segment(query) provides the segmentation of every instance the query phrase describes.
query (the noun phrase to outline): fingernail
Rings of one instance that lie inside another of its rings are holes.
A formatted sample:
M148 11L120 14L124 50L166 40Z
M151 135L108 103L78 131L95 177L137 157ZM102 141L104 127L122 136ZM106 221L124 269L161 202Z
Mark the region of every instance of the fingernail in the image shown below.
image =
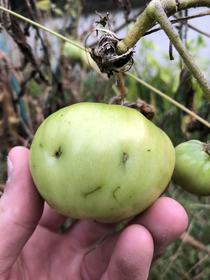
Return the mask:
M9 183L11 181L13 170L13 166L11 161L8 155L7 160L7 174L8 178L6 182L7 183Z

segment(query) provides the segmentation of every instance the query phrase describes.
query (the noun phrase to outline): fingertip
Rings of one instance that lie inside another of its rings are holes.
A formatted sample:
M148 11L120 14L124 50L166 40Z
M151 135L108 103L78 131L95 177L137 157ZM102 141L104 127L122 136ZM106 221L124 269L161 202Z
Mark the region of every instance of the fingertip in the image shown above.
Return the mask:
M135 222L139 223L146 227L150 231L152 235L154 240L155 250L155 254L159 253L163 250L170 244L180 237L181 235L186 229L188 225L188 218L187 214L185 210L178 202L171 198L167 197L161 197L149 208L135 219Z
M19 203L23 207L25 207L31 211L27 214L32 214L36 213L38 217L36 219L40 219L42 213L43 207L43 200L37 190L34 184L31 174L29 164L29 158L30 150L22 146L18 146L11 149L8 156L8 179L6 185L4 194L2 198L5 199L9 199L11 205L11 201Z
M154 249L153 239L150 232L143 226L141 225L134 224L125 228L120 235L116 248L117 249L119 254L123 253L127 255L130 259L134 263L138 258L140 261L139 265L147 265L148 261L152 260Z
M29 156L30 150L27 149L27 148L20 146L15 146L17 147L13 147L10 151L7 158L7 168L8 178L6 183L6 187L10 182L15 175L15 179L13 180L16 180L17 174L20 179L21 179L25 177L25 174L30 174L29 163ZM27 178L31 179L30 176L27 176ZM15 172L14 169L14 165L15 167ZM23 171L24 169L24 173Z
M183 206L175 200L171 198L167 197L161 197L150 207L152 208L148 210L148 214L151 212L154 217L157 218L159 217L159 221L170 226L171 230L177 233L177 235L182 234L186 229L188 225L188 216Z
M21 154L22 156L27 155L29 155L30 151L28 148L21 146L17 146L15 147L14 147L10 150L8 155L10 159L11 158L12 159L20 155Z
M141 225L133 224L124 229L120 235L109 264L107 271L104 275L102 279L104 280L109 279L114 279L119 280L127 279L138 280L136 279L146 280L148 277L149 271L153 256L154 248L153 239L151 235L147 229Z

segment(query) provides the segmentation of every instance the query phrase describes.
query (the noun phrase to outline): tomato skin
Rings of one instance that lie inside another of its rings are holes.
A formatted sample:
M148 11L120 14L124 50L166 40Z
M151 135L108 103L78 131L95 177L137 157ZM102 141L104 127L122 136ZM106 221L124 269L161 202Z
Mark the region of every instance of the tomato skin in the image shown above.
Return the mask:
M68 42L65 42L63 48L63 56L69 59L71 63L77 62L81 62L82 60L83 55L84 51L76 46Z
M111 105L95 103L79 103L63 108L50 116L43 122L37 131L30 150L30 167L33 179L40 193L50 206L58 212L64 215L79 219L90 219L106 223L115 223L134 216L147 208L161 195L171 178L174 169L175 157L174 147L166 134L136 110L118 105Z
M84 51L78 47L68 42L65 42L63 48L62 57L68 60L71 65L73 65L77 63L82 67L86 66L88 71L92 70L93 65L95 64L89 53ZM80 42L76 42L79 44L80 44Z
M201 142L197 140L190 140L190 141L182 143L175 147L175 152L176 158L174 171L173 178L182 188L188 192L193 194L206 196L210 195L210 153L209 155L210 148L210 144Z

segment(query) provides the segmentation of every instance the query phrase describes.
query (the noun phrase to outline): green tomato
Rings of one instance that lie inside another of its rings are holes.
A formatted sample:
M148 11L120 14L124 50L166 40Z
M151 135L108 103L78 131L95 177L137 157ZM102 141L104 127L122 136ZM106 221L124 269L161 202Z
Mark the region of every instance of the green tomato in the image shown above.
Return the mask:
M76 46L68 42L65 42L63 46L63 55L64 57L69 59L71 63L77 62L81 62L83 55L84 51Z
M79 63L81 67L85 65L86 67L87 65L87 71L89 71L93 68L90 66L93 66L95 64L89 53L68 42L65 42L63 46L63 48L62 57L68 59L70 63L70 64Z
M184 189L190 193L200 195L210 195L210 144L206 144L201 142L197 140L192 140L179 144L175 149L176 159L175 163L175 167L173 175L173 179Z
M50 206L58 212L64 215L79 219L90 219L102 222L118 222L136 215L150 206L161 194L167 185L172 175L175 162L175 154L173 145L167 135L141 114L135 110L118 105L110 105L95 103L79 103L60 110L48 117L41 125L35 134L30 153L30 167L33 179L40 193Z

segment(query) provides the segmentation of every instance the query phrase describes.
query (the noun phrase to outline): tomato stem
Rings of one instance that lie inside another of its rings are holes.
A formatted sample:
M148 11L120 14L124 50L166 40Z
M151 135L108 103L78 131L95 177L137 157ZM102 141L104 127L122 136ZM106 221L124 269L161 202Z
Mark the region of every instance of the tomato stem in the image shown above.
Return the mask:
M201 149L209 155L210 155L210 144L208 140L207 143L203 143L203 149Z
M5 8L1 6L0 5L0 10L2 10L9 13L10 14L19 18L39 28L40 28L45 31L55 36L56 36L61 39L70 43L83 50L84 51L89 52L84 47L79 44L74 42L74 41L67 38L68 37L63 36L60 34L42 25L38 24L38 23L31 20L30 19L23 16L10 10Z
M163 9L167 16L170 16L182 10L195 7L209 7L210 9L210 0L156 0L152 0L147 6L146 8L135 23L131 29L127 34L124 39L119 42L118 43L117 48L119 53L121 54L126 52L128 48L130 48L134 47L141 37L152 27L158 22L159 23L158 19L156 19L156 9L155 5L158 3Z
M104 98L104 102L105 104L109 104L109 102L111 94L112 87L115 81L115 77L116 75L114 72L113 75L110 76L108 83L105 90Z
M200 70L182 42L179 36L173 27L168 17L169 16L181 10L193 7L203 6L210 7L210 0L193 0L189 1L185 0L152 0L123 40L118 43L117 48L118 53L126 53L127 49L132 48L145 33L149 29L153 26L158 22L167 35L171 42L177 50L186 65L192 74L202 90L206 97L210 103L210 86Z
M190 115L202 123L206 126L210 128L210 123L193 112L175 100L171 98L167 95L163 93L159 90L155 88L139 78L131 74L132 73L125 72L125 74L131 77L149 89L167 100L176 106Z

